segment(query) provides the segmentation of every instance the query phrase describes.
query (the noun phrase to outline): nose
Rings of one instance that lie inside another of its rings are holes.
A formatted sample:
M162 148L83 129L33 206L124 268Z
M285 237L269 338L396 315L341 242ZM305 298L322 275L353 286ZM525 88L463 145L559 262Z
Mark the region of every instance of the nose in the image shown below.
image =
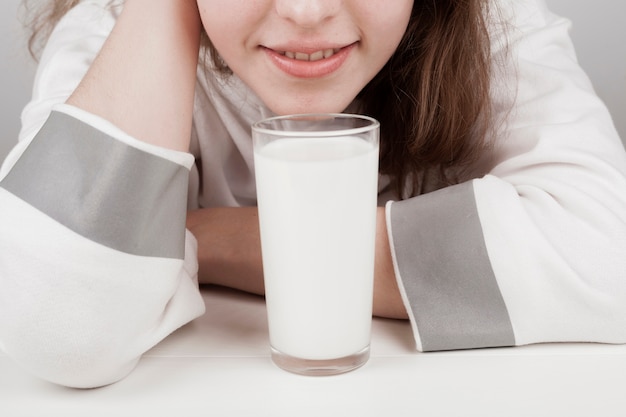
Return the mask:
M335 15L339 11L342 0L275 0L276 13L282 18L287 19L300 26L308 28L314 27L325 21Z

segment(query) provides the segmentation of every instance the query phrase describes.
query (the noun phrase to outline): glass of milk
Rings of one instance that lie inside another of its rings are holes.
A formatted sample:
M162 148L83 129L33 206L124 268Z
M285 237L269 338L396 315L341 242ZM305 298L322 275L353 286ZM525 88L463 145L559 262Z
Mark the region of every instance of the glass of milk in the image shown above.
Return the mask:
M372 307L379 148L379 122L366 116L346 114L311 114L276 117L258 122L252 126L258 204L267 308L272 359L279 367L292 372L308 375L328 375L346 372L362 366L369 358Z

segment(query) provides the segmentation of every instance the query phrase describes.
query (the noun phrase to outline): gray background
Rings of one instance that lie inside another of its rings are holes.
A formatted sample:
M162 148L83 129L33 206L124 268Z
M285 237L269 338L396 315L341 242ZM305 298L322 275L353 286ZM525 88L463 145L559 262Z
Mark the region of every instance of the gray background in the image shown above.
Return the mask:
M623 141L626 143L626 25L622 24L626 13L626 2L613 0L547 0L550 7L556 12L571 19L574 23L572 33L581 64L589 74L599 95L604 99L610 109ZM19 130L21 109L28 101L35 64L27 53L25 41L17 16L20 0L1 0L0 6L0 160L4 159L6 154L16 141Z

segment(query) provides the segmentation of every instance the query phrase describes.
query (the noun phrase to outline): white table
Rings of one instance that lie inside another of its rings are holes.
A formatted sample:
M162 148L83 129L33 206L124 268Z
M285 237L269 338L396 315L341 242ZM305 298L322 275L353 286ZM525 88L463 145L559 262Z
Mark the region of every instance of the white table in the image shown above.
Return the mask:
M270 360L264 302L262 298L219 288L207 288L202 290L208 309L204 316L176 332L146 354L133 373L118 384L93 390L74 390L53 385L27 375L0 351L0 417L78 416L82 417L215 416L409 416L551 416L585 417L626 416L626 346L570 344L434 353L418 353L415 349L409 324L403 321L375 319L373 324L372 357L364 367L350 373L329 377L308 377L291 374L276 367Z

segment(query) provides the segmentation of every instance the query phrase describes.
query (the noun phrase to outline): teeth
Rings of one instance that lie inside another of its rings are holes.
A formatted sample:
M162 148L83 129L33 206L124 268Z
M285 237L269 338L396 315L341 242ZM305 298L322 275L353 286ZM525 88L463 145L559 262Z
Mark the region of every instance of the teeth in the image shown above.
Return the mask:
M310 57L309 55L304 53L296 52L295 55L295 59L297 60L308 61Z
M309 54L298 52L292 52L288 51L284 52L284 56L288 58L293 59L304 61L316 61L329 58L335 54L339 49L325 49L327 50L322 50Z
M317 51L309 56L309 60L312 61L317 61L323 59L324 59L324 52L322 51Z
M324 51L324 58L328 58L335 54L336 52L336 51L332 49L328 49Z

